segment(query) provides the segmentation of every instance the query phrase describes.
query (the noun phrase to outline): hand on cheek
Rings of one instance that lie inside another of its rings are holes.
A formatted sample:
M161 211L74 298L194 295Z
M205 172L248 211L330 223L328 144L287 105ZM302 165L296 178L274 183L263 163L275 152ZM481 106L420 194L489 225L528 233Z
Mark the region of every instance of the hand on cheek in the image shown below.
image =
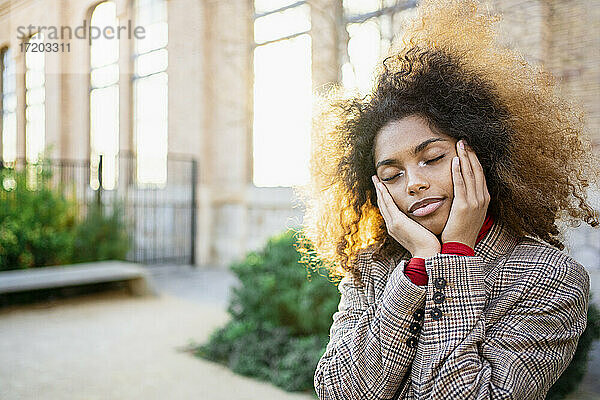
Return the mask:
M385 222L388 234L398 242L415 257L426 258L434 255L440 252L441 244L435 235L417 222L411 219L397 207L391 195L384 184L383 184L375 174L372 178L374 185L377 198L377 205Z
M459 242L474 248L477 236L485 219L486 214L490 199L482 166L473 150L469 146L461 147L463 140L457 142L457 156L452 160L452 173L454 196L447 222L441 236L442 243L451 242Z

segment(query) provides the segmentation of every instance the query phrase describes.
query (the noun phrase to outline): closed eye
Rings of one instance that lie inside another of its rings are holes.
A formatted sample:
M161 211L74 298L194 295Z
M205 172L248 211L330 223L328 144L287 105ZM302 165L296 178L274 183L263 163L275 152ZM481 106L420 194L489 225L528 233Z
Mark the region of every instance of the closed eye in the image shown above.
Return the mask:
M442 159L445 155L446 154L442 155L433 159L426 161L426 164L428 164L436 161Z
M380 179L385 182L386 182L391 180L398 176L400 174L397 174L389 178L385 179Z
M425 164L429 164L437 161L445 157L445 153L444 155L442 155L433 159L425 161ZM380 179L383 181L389 181L395 178L401 174L397 174L389 178L385 179Z

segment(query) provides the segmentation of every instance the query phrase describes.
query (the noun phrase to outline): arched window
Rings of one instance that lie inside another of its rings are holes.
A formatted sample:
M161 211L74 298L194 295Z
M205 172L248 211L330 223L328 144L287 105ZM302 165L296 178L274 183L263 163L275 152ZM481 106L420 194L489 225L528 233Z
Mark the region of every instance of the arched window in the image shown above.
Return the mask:
M102 170L102 187L108 189L114 189L117 182L117 168L119 144L119 39L114 34L103 34L91 39L90 46L90 151L91 169L90 184L96 190L99 186L98 170L100 155L103 155ZM97 5L92 12L90 25L101 28L102 32L118 25L115 2L106 1Z
M44 150L45 144L45 52L40 50L44 42L44 38L43 33L36 33L30 37L29 42L30 44L25 53L25 113L26 121L25 130L26 152L26 158L28 162L33 163L37 162L40 155Z
M168 39L167 4L165 0L135 0L135 25L144 27L144 37L135 40L133 89L134 107L134 124L135 146L137 158L137 181L140 186L165 186L167 177L168 131L168 53L167 49Z
M275 0L255 0L254 43L254 82L253 159L253 181L256 186L287 186L303 184L308 180L308 167L312 105L311 44L310 28L311 30L310 7L306 1Z
M4 48L1 53L2 77L2 125L1 129L2 141L2 158L4 162L13 162L16 158L16 103L17 105L16 92L15 61L13 58L10 48Z
M416 10L416 0L343 0L345 25L349 40L342 66L342 81L345 88L356 90L361 93L366 93L373 85L373 75L376 66L386 55L392 42L401 32L405 21L413 15Z

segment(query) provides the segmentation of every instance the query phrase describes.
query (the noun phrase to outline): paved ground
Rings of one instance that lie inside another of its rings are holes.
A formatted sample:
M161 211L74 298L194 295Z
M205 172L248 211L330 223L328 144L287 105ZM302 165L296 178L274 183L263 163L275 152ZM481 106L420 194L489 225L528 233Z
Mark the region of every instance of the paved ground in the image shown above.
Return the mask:
M134 298L123 292L113 292L83 297L51 301L47 303L6 308L0 310L0 400L23 399L200 399L204 400L235 399L291 399L314 400L313 396L306 394L289 394L267 383L236 375L223 366L196 358L183 350L191 341L204 342L215 328L224 324L229 319L225 311L230 291L236 280L229 272L218 269L196 269L186 266L151 267L152 285L162 294L157 297ZM569 400L600 399L600 346L596 345L583 385ZM596 301L600 303L600 272L590 274Z
M0 400L42 399L46 400L61 399L155 399L159 400L196 399L208 400L257 399L307 400L315 398L305 394L289 394L267 383L236 375L223 366L194 357L181 349L192 341L204 342L212 331L226 322L228 318L224 307L228 285L235 281L231 276L214 270L200 271L184 267L162 268L153 269L154 282L163 293L158 297L135 298L122 291L53 301L49 303L0 309Z

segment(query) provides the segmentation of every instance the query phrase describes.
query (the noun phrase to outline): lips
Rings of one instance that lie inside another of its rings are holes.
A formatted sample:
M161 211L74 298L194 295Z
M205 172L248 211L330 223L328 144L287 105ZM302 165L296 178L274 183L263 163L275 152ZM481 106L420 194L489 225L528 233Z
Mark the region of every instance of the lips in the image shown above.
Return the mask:
M445 199L441 199L425 205L416 209L411 214L418 217L422 217L431 214L441 207Z
M412 204L409 209L409 212L413 212L419 208L426 206L429 204L438 202L444 199L441 197L430 197L418 201Z

